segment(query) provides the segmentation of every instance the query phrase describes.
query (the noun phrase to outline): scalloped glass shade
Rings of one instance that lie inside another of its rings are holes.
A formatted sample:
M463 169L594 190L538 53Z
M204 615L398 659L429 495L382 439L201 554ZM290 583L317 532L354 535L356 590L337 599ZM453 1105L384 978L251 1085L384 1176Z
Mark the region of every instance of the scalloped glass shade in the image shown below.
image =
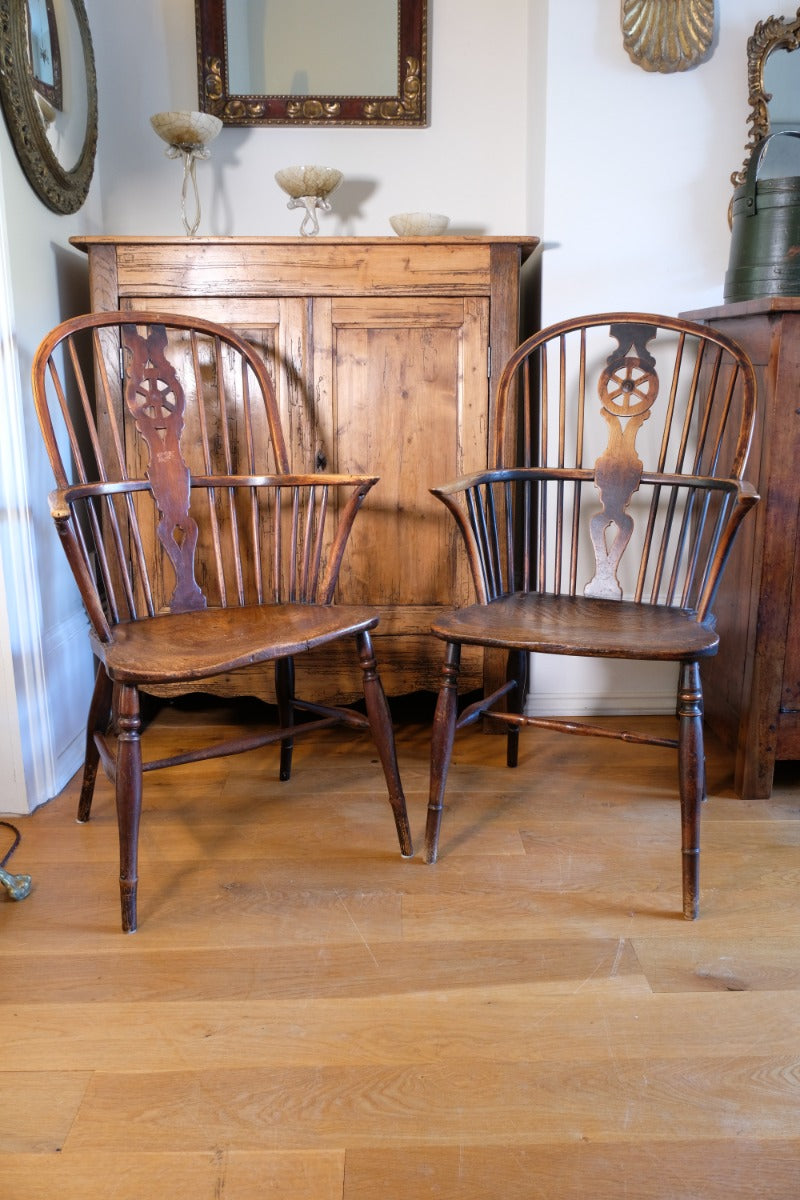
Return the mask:
M168 145L181 148L204 146L215 138L223 127L220 119L210 114L193 111L165 111L151 116L150 121L154 130Z
M317 165L306 165L283 168L275 173L275 180L284 192L295 200L306 196L327 197L339 186L343 178L342 172L336 169Z

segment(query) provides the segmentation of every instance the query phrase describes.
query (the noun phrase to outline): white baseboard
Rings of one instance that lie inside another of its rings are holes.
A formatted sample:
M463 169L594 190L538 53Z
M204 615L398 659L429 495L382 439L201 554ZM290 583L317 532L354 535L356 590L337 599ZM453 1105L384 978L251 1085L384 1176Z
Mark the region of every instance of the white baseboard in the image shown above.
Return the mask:
M527 697L526 714L530 716L547 717L642 715L674 714L676 707L676 694L674 690L669 693L618 693L612 696L600 694L592 695L585 692L539 692Z
M49 696L70 696L69 705L50 705L51 738L53 759L53 785L56 792L61 790L81 766L84 760L86 719L92 691L94 674L93 659L88 638L88 620L82 609L78 609L44 636L45 677L46 689Z
M674 713L676 708L678 667L671 663L629 662L606 659L590 659L568 656L533 655L531 661L529 691L526 704L527 714L533 716L641 715Z

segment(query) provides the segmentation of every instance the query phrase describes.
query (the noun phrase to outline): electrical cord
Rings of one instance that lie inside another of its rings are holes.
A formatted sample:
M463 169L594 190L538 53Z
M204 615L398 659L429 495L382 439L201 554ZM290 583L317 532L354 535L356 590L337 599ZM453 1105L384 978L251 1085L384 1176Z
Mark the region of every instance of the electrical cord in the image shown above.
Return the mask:
M4 820L0 820L0 825L12 831L14 838L12 844L0 862L0 885L6 888L10 898L14 900L22 900L30 893L32 882L31 876L24 874L13 875L5 870L6 865L17 848L21 840L21 835L18 829L10 823Z

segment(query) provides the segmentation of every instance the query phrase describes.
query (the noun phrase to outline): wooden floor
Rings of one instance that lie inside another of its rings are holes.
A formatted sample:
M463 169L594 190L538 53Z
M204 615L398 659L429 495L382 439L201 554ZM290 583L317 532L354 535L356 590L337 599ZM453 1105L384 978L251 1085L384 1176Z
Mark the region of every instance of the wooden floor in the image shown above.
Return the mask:
M694 925L679 917L679 836L671 751L529 733L516 772L504 768L502 739L471 731L458 741L438 866L401 860L371 743L358 734L324 735L297 748L294 780L278 785L276 750L148 776L141 842L140 931L128 937L118 932L115 822L110 785L100 782L91 824L74 823L76 785L20 824L23 839L8 868L33 875L33 893L19 904L0 897L0 983L3 1103L0 1107L0 1191L11 1200L264 1200L483 1200L701 1200L800 1197L800 769L785 766L769 803L734 799L727 759L712 745L704 826L702 915ZM421 850L427 782L428 726L403 724L398 750L417 847ZM150 730L151 745L214 735L210 718L168 707Z

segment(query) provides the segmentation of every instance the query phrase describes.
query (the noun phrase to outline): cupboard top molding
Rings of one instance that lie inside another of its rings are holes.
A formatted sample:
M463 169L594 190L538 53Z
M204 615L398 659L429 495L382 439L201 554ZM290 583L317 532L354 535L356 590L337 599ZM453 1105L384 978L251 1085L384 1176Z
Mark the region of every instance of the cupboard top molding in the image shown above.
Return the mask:
M164 237L98 235L70 238L71 245L87 253L97 269L113 270L118 296L159 295L213 296L249 294L296 295L390 294L409 295L423 293L443 295L489 294L496 282L498 270L516 271L533 253L541 241L535 237L437 237L433 239L364 238Z
M434 250L437 246L458 247L465 249L482 246L503 245L519 246L523 252L523 261L540 243L540 238L533 236L438 236L434 239L422 237L400 239L394 236L354 237L335 237L317 236L311 241L306 238L291 236L201 236L86 235L69 238L70 244L83 251L95 245L136 246L181 246L185 248L211 246L228 247L237 245L273 247L291 247L312 252L318 247L336 247L346 252L360 247L375 246L394 247L399 254L408 248L426 246Z

